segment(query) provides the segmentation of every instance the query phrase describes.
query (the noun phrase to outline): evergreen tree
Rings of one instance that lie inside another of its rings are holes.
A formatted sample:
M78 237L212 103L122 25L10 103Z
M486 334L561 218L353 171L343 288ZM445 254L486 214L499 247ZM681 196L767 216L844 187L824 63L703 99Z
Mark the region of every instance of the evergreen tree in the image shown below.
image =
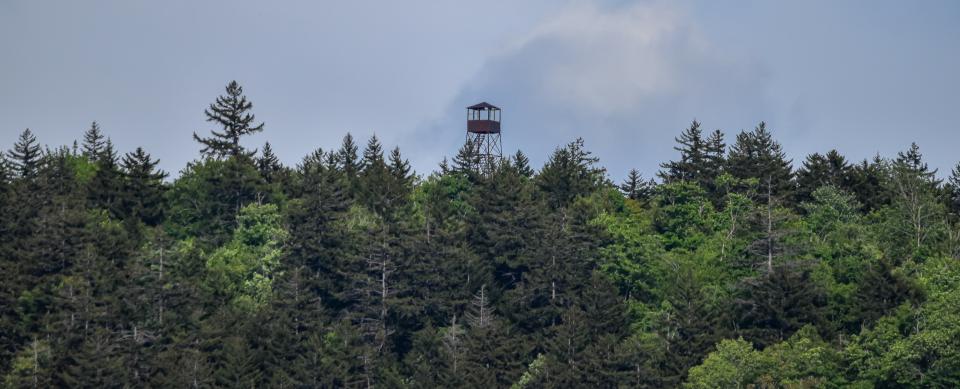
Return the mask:
M631 169L625 181L619 187L624 196L630 199L645 203L653 196L655 184L652 179L648 181L644 181L642 175L635 169Z
M475 181L478 179L481 160L480 161L479 145L475 144L472 139L468 138L463 146L458 150L458 154L453 159L453 170L455 173L463 175L471 181Z
M211 130L211 137L201 137L194 133L192 137L204 147L200 150L204 155L219 158L245 156L249 158L254 155L255 151L246 151L240 144L240 140L243 136L263 131L264 123L254 125L255 117L250 111L253 106L252 102L248 101L243 93L243 88L235 81L231 81L226 87L226 95L219 96L205 112L208 122L213 122L221 126L221 130Z
M676 385L685 379L688 369L698 364L703 358L725 334L721 319L721 314L712 306L702 290L703 286L691 268L681 268L671 275L670 282L665 291L665 302L669 305L669 309L663 316L659 325L660 336L666 344L666 350L659 375L664 384Z
M740 286L740 297L736 300L731 319L737 324L736 332L752 342L764 347L784 340L805 325L813 325L823 332L828 331L823 316L826 299L825 291L813 280L812 271L808 265L798 262L784 262L773 266L772 271L753 278L745 279Z
M88 200L92 208L100 208L106 210L113 216L118 218L123 216L122 207L122 193L123 185L121 173L118 164L117 154L112 143L109 139L105 142L101 152L94 157L96 170L88 188Z
M576 197L586 195L597 189L605 183L604 170L596 166L598 159L585 149L583 139L579 138L564 147L556 149L537 177L537 183L540 188L547 196L550 205L555 208L567 207Z
M955 215L960 215L960 163L958 163L952 170L948 181L946 185L946 197L948 209Z
M857 200L863 205L865 212L877 210L890 203L891 197L887 189L887 181L889 181L887 165L879 155L870 160L864 160L859 164L852 168L852 191L857 196Z
M106 146L107 140L100 130L98 123L94 121L89 129L85 132L82 148L82 155L91 161L96 161L103 151Z
M19 178L29 180L34 178L40 166L42 153L35 137L29 129L25 129L21 134L13 149L7 152L10 163Z
M134 152L126 153L121 162L122 173L124 178L123 188L124 210L125 217L141 221L149 226L157 226L163 219L163 201L164 187L163 180L167 177L167 173L157 168L160 160L153 160L149 154L139 147Z
M269 142L266 142L260 152L260 155L255 162L262 178L268 183L272 183L276 181L281 173L283 168L277 156L273 152L272 147Z
M299 166L296 175L299 196L290 205L288 212L288 221L291 231L289 263L294 267L287 272L297 271L296 267L303 267L309 276L305 276L303 288L307 289L327 306L341 308L350 299L346 295L350 287L346 273L349 269L345 256L351 248L351 235L338 221L345 218L352 202L348 192L347 179L341 170L331 160L333 154L327 154L327 161L321 149L308 156Z
M766 203L770 196L777 199L787 199L793 192L793 173L791 169L791 160L787 160L780 144L773 139L771 134L766 128L766 124L762 121L754 130L749 132L743 131L738 135L735 144L731 147L727 160L727 171L736 178L745 179L755 178L759 180L763 199ZM769 197L765 193L769 191Z
M513 157L513 166L521 176L527 178L531 177L535 174L534 170L530 166L529 159L522 151L518 150L516 154Z
M699 184L703 180L711 177L705 177L706 171L704 171L707 163L707 153L706 148L707 144L700 128L700 123L694 120L689 128L685 129L679 138L675 138L678 145L673 148L681 153L680 161L672 161L661 164L662 171L658 174L665 182L682 181L692 181Z
M835 150L831 150L825 155L815 153L807 156L802 166L796 173L797 186L796 199L797 203L812 201L812 193L820 187L830 185L843 190L851 190L853 181L852 168L841 154Z
M720 130L716 130L705 140L705 154L706 162L703 171L704 177L717 177L723 172L726 161L725 159L726 151L726 145L724 141L724 135Z
M350 133L348 133L343 139L341 147L336 154L340 167L349 183L351 183L351 194L355 194L355 182L362 167L360 159L358 155L358 147L354 141L354 139Z
M409 161L405 160L401 155L399 147L395 147L391 152L389 159L389 164L388 169L398 185L402 188L410 188L412 185L414 176L411 171Z

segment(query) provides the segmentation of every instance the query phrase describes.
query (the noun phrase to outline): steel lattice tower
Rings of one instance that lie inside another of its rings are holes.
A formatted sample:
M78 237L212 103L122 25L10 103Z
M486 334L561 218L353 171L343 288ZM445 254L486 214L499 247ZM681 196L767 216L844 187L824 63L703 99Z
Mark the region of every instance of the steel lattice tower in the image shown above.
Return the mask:
M500 108L485 102L466 107L468 112L466 140L468 143L472 142L479 160L478 169L485 174L492 171L502 158L501 141Z

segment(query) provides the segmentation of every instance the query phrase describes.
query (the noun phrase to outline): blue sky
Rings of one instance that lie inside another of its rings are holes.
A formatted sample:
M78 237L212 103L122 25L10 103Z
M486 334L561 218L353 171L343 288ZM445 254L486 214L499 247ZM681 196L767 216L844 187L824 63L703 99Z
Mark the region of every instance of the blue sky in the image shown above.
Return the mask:
M617 180L632 166L651 177L660 162L674 157L673 138L695 118L708 129L724 129L730 141L738 131L766 121L797 166L806 154L836 148L855 161L879 153L889 157L917 141L931 165L946 173L959 159L960 130L953 116L960 106L960 1L824 1L545 1L372 1L326 2L304 1L42 1L10 0L0 2L0 147L9 149L22 129L30 127L45 145L71 144L95 119L123 152L141 146L162 160L162 168L174 173L199 154L190 133L209 131L202 112L232 78L241 82L267 130L246 142L253 148L269 139L285 163L294 164L316 147L334 148L347 131L364 140L375 132L388 148L398 144L420 173L429 172L446 155L453 155L464 137L464 106L486 100L503 107L504 152L522 149L539 165L555 147L580 136Z

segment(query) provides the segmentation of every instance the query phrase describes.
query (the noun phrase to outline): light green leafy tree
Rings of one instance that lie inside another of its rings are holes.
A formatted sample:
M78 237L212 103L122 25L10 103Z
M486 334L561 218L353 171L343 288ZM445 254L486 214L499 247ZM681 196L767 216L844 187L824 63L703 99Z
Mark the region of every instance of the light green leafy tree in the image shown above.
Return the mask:
M251 204L241 209L238 219L238 227L233 233L232 239L209 256L206 262L206 267L208 274L208 285L217 294L232 302L237 307L246 310L254 310L268 302L271 295L273 280L278 276L277 272L280 265L284 242L287 238L288 234L281 224L281 216L276 206L271 204L263 205Z

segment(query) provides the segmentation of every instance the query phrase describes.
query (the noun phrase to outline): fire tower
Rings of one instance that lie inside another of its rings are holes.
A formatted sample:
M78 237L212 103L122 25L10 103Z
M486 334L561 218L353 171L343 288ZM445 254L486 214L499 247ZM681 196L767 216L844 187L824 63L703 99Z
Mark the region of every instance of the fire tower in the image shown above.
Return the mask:
M479 170L488 174L499 163L502 157L501 142L500 108L486 102L482 102L468 107L466 142L472 142L479 158Z

